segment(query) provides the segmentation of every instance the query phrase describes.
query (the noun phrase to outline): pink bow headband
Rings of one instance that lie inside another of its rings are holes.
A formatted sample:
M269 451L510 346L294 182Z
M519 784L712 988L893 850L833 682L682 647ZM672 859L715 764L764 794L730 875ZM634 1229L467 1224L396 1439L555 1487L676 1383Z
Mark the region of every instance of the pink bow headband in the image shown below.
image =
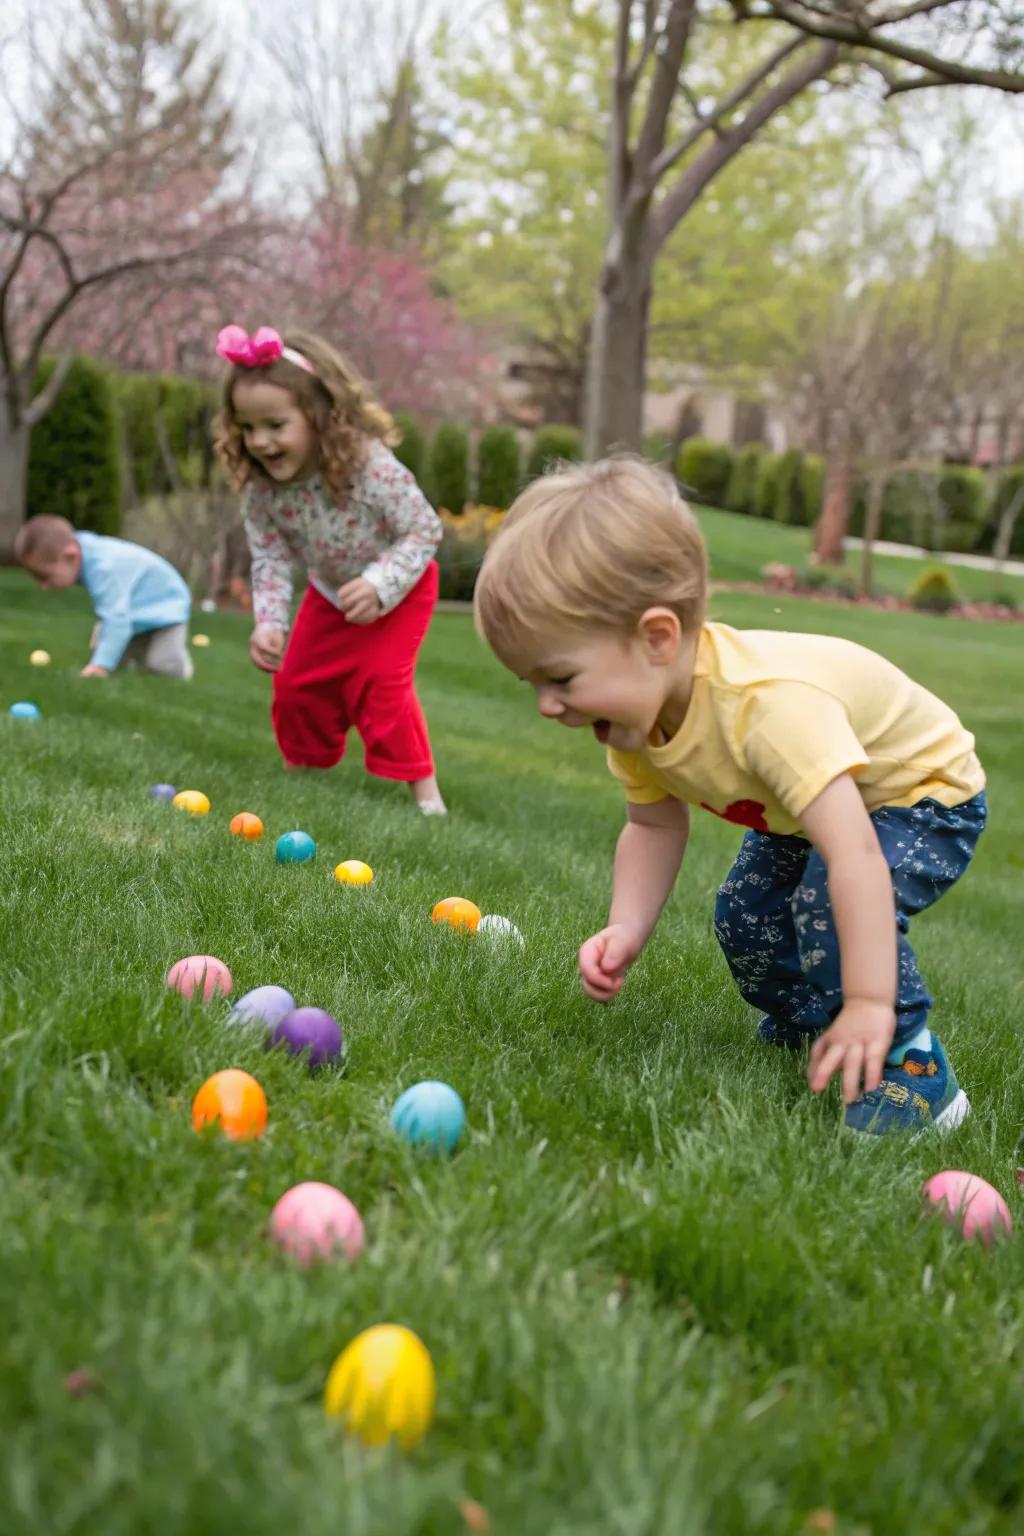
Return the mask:
M229 324L218 333L216 349L217 354L236 366L247 368L255 368L268 365L277 359L282 358L316 377L314 367L303 354L289 347L285 347L278 332L272 328L262 326L250 337L242 326Z

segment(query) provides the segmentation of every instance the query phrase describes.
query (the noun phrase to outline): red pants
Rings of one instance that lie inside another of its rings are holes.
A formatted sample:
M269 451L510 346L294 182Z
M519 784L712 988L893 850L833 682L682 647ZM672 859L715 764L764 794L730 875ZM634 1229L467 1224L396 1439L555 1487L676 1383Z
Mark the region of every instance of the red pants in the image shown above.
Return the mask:
M272 719L278 744L285 761L294 766L331 767L344 756L348 729L354 725L364 740L366 770L383 778L411 782L429 777L435 770L425 721L414 687L415 664L438 594L438 568L432 561L414 587L395 608L366 626L353 624L312 586L308 587L298 611L280 670L275 674Z

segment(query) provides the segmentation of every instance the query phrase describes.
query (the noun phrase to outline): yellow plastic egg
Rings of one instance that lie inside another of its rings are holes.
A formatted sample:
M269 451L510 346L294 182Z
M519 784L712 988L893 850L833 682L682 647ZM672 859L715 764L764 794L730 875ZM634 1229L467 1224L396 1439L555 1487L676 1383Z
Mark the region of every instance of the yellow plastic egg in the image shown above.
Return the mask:
M172 803L174 807L188 812L194 815L206 815L210 809L210 802L207 796L198 790L183 790L174 796Z
M192 646L200 648L204 648L210 646L210 637L202 633L198 633L192 636Z
M404 1451L411 1449L423 1438L433 1417L436 1397L435 1374L430 1354L416 1334L403 1326L384 1324L371 1327L354 1338L333 1363L325 1388L324 1405L327 1416L343 1418L347 1431L372 1447L382 1445L393 1437Z
M45 666L49 664L51 659L50 654L46 651L42 649L38 649L31 652L29 659L30 663L34 666Z
M373 869L363 861L353 859L343 861L336 866L334 872L336 880L342 884L363 885L371 883L374 878Z

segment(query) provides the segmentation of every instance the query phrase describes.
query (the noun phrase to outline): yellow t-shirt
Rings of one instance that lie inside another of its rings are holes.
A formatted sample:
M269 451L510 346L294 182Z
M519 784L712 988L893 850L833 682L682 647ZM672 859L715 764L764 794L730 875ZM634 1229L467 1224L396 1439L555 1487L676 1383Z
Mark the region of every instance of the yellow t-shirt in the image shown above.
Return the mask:
M775 833L801 833L800 815L831 781L844 772L854 776L869 812L884 806L909 806L928 796L950 807L965 802L984 788L986 778L974 751L974 739L948 706L878 654L848 640L821 635L735 629L712 621L701 628L688 713L677 734L668 742L632 753L608 749L608 764L633 803L650 804L667 796L698 805L740 825Z

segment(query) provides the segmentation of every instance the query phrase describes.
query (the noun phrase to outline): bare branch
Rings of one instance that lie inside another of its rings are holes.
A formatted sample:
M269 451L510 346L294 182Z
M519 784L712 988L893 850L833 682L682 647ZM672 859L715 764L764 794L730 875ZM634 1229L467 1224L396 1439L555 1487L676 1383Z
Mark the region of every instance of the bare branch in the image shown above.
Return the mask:
M641 184L647 184L649 177L648 168L664 144L669 117L675 99L680 72L686 52L695 15L695 0L671 0L659 49L645 115L637 140L634 161Z
M765 0L768 10L749 14L751 20L782 20L809 35L854 47L878 52L916 66L931 76L941 77L947 84L975 84L988 86L1011 94L1024 92L1024 75L963 64L924 49L913 47L878 31L880 25L887 25L889 18L876 19L865 24L844 20L833 12L827 16L796 0ZM932 9L942 8L937 0Z
M32 398L24 413L24 421L29 427L33 426L47 414L56 400L64 383L73 360L73 354L65 353L59 359L44 387Z
M723 120L739 106L789 57L798 50L806 46L805 40L799 36L776 49L764 62L762 66L755 71L708 114L699 118L697 125L674 145L665 148L652 164L650 171L652 183L660 179L709 131L716 131Z
M826 42L810 51L753 105L748 113L700 153L685 169L674 185L660 201L652 213L652 231L655 249L660 247L685 214L717 174L757 133L763 125L792 101L815 80L827 75L839 58L839 46L833 42Z

